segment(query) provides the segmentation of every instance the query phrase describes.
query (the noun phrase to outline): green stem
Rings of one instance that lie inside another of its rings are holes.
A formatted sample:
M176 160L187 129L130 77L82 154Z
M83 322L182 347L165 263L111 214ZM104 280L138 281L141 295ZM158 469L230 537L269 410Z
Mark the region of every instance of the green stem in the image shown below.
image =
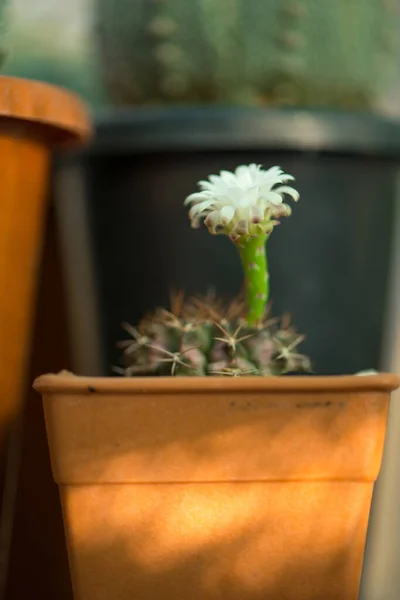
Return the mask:
M269 279L266 250L265 246L267 239L266 233L255 237L241 237L237 244L244 272L245 280L246 299L248 312L246 318L248 324L253 325L260 321L264 315L266 306L269 296Z

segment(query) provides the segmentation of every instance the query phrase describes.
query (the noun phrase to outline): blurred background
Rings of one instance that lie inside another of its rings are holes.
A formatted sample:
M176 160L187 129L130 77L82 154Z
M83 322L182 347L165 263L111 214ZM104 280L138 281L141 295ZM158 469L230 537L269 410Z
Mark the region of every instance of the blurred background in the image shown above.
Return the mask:
M66 367L87 375L112 375L112 366L119 362L115 343L121 338L121 321L136 323L147 309L168 304L171 287L184 288L190 293L204 293L212 286L228 299L240 291L241 266L228 240L215 239L205 231L191 232L182 201L208 174L254 161L267 167L277 164L294 175L302 198L290 218L269 241L273 313L290 312L297 327L308 335L303 349L312 357L317 374L342 374L370 368L400 370L400 338L396 329L400 319L399 172L400 150L400 0L67 0L2 0L2 45L6 58L2 73L44 81L76 91L92 108L95 124L95 138L83 151L54 156L47 228L30 377ZM23 456L7 587L8 598L22 598L35 588L42 599L71 598L57 490L52 483L40 403L36 396L27 391ZM384 468L374 501L362 591L363 600L398 600L400 593L397 565L400 558L400 415L393 402Z

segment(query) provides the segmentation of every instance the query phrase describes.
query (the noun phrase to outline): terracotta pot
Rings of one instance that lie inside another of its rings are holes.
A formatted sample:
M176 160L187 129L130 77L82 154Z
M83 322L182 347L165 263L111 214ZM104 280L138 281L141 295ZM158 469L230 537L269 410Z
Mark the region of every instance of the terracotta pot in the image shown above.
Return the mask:
M177 599L212 600L357 600L371 498L381 463L390 394L400 383L394 375L359 377L215 378L83 378L60 374L40 377L34 385L43 395L53 472L61 492L74 590L76 600L133 600Z
M1 183L0 216L0 365L0 454L3 449L11 425L18 416L29 354L33 313L35 308L35 294L45 219L50 152L53 148L81 142L87 138L90 130L90 124L85 108L75 96L65 91L46 84L9 77L0 77L0 161Z

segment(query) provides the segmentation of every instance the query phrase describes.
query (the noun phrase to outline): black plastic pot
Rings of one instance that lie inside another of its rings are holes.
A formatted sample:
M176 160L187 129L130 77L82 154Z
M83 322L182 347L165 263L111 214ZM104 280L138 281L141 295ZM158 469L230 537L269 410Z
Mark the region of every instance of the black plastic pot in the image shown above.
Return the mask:
M120 355L115 343L124 336L120 321L136 323L147 309L168 304L170 287L183 288L189 293L204 293L211 287L230 298L239 291L243 278L235 248L227 238L211 235L204 229L191 231L183 199L209 174L254 161L268 167L276 164L295 176L301 198L291 217L275 230L268 244L274 314L290 312L297 327L308 336L303 349L313 357L316 373L336 374L380 367L383 321L388 289L388 275L400 150L400 126L396 123L364 115L304 111L249 109L183 109L131 110L109 114L98 120L96 140L86 153L59 157L55 167L56 196L59 213L64 254L77 372L110 374Z

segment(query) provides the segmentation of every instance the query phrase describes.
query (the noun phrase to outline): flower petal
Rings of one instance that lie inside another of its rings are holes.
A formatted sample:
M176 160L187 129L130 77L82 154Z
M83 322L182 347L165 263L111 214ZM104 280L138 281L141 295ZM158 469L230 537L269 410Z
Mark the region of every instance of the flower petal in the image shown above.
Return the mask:
M274 189L274 191L280 194L287 194L291 196L296 203L298 201L300 196L298 191L296 190L292 187L288 186L278 186L280 187Z
M274 191L269 191L266 195L265 193L265 197L269 202L270 203L274 205L280 205L282 202L282 196L278 193Z
M262 166L258 164L253 163L251 164L250 164L248 168L252 175L258 175L260 172L262 168Z
M225 225L229 224L232 220L234 216L235 212L235 208L234 207L230 205L225 205L227 206L223 206L220 212L220 221Z
M225 204L229 204L234 206L238 205L243 195L243 190L239 187L235 187L231 188L228 188L225 193L217 196L219 200Z
M221 171L220 173L220 177L223 181L225 183L229 186L236 186L237 184L237 180L234 174L228 171Z
M252 175L250 170L248 166L246 166L242 165L237 168L235 172L237 183L237 185L241 187L242 188L246 188L246 187L251 185L252 183Z
M216 210L209 213L206 218L205 217L204 223L208 228L211 233L215 233L216 231L216 227L219 225L220 221L220 212Z
M274 206L271 210L272 216L276 218L283 217L281 216L285 216L287 217L291 215L292 211L291 207L287 204L283 203L279 206Z
M240 165L235 169L235 173L236 177L247 176L249 170L249 166L245 165Z
M282 170L279 166L275 166L268 169L269 170L263 172L263 174L264 180L269 181L270 179L279 178L284 174Z
M214 186L213 185L210 181L202 180L198 182L198 186L201 188L203 188L203 191L212 191Z
M191 227L194 229L196 229L200 227L201 217L198 215L191 219Z
M251 214L251 219L253 223L259 223L263 220L264 216L264 212L260 207L256 205L257 206L252 206L250 210Z
M196 204L191 208L189 212L189 216L191 219L205 210L209 208L214 204L214 200L210 199L203 201L202 203Z
M196 192L188 196L184 201L184 205L187 205L193 202L200 202L209 198L210 198L210 193L208 192L202 191L204 192Z
M251 207L251 199L246 195L244 195L239 202L239 207L242 208L248 208L250 205Z
M257 203L257 204L261 209L264 212L270 204L268 200L265 196L260 195L260 197Z
M251 200L251 205L256 205L258 201L260 194L259 185L255 185L248 189L246 193L247 197Z
M259 197L259 190L258 186L253 186L244 192L238 203L241 208L247 208L256 205Z

